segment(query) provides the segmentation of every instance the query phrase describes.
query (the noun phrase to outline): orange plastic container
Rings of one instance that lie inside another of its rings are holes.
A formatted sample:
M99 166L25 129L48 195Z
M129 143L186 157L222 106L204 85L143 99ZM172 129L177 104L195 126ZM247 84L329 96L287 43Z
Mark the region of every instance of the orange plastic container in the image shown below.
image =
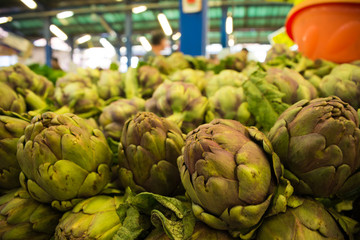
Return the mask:
M350 62L356 60L360 60L360 0L307 0L297 5L289 12L286 22L286 29L289 36L299 47L299 51L309 58L314 59L320 58L340 63Z

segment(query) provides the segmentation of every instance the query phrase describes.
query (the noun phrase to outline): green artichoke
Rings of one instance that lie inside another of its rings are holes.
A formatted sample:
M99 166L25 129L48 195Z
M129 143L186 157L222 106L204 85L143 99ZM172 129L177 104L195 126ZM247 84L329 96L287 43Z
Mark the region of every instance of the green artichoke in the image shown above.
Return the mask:
M206 88L206 95L209 97L214 95L219 88L226 86L241 87L242 83L248 78L246 76L240 73L233 70L223 70L218 74L211 77L208 82Z
M153 95L153 97L147 101L145 105L146 111L152 112L163 117L169 117L169 119L179 124L184 132L188 132L204 122L205 114L208 102L206 98L202 96L198 88L194 84L179 82L165 82L157 88Z
M180 52L176 52L170 55L170 56L166 58L167 63L175 70L179 70L189 68L191 67L189 62L187 60L186 55Z
M200 70L196 70L188 68L189 69L179 70L175 72L171 75L169 76L169 80L175 82L182 82L191 83L198 87L201 92L203 91L206 85L206 77L205 72Z
M18 89L25 90L30 90L36 94L44 99L50 97L54 94L54 88L53 84L49 80L42 76L36 74L23 64L18 63L12 66L3 68L0 71L0 82L4 82L8 84L12 88L17 91Z
M231 235L224 231L215 230L200 222L197 222L195 226L194 231L191 237L183 240L205 240L203 239L210 240L236 240ZM156 229L145 238L145 240L170 240L170 239L165 232L161 231L159 231Z
M100 79L97 83L97 86L99 97L105 100L107 100L114 97L123 97L125 96L124 89L123 77L121 73L117 71L113 71L109 70L107 71L102 71L101 74Z
M99 80L101 77L101 71L97 69L87 68L78 68L77 70L77 74L89 79L94 84L96 84Z
M230 86L226 86L219 89L214 95L209 98L209 103L208 110L206 116L206 122L210 122L214 119L220 118L221 119L231 119L239 121L246 125L250 125L254 124L254 120L251 114L248 110L248 104L242 88L237 88Z
M246 67L247 61L247 52L243 51L236 53L227 55L223 60L222 58L218 67L222 70L223 69L231 69L240 72Z
M0 170L0 189L12 189L20 186L19 179L20 168L18 163L16 159L17 147L17 143L19 139L24 133L25 129L30 123L18 118L1 115L0 116Z
M293 208L289 207L286 212L265 219L258 231L256 238L258 240L289 239L294 240L309 240L336 239L338 240L345 239L341 231L332 217L321 204L313 200L303 199L302 204Z
M55 239L58 240L72 239L107 240L111 240L121 226L121 220L116 211L119 206L123 201L123 197L114 196L114 197L100 195L84 200L79 203L70 211L65 213L60 220L55 232Z
M126 121L137 113L144 110L145 102L143 99L138 98L130 99L121 99L114 102L104 108L102 113L99 118L99 123L106 137L109 137L116 141L119 141L121 136L123 127Z
M1 94L0 108L6 111L10 111L15 112L20 114L26 112L26 105L23 97L19 95L10 87L5 83L1 82L0 83L0 96Z
M284 56L290 59L295 57L296 53L296 52L290 50L288 46L284 44L274 44L271 49L267 52L266 61L267 62L273 60L278 57Z
M309 100L313 99L317 97L317 91L315 87L311 83L307 81L297 72L288 68L281 69L275 68L271 68L267 70L266 80L271 83L277 86L279 90L286 94L282 99L284 103L293 104L303 99Z
M340 97L344 101L350 104L355 108L360 108L360 67L354 65L348 64L339 65L332 70L331 73L323 78L320 84L320 88L323 96L330 96L334 95Z
M102 104L99 97L96 86L92 84L89 78L85 78L75 74L68 74L57 81L55 92L55 99L59 107L65 106L69 106L75 113L79 114L86 113L92 111L98 107Z
M101 192L105 186L110 180L109 166L112 159L112 154L110 149L104 136L100 130L95 129L84 120L72 114L67 114L59 115L49 112L38 116L34 117L30 125L26 127L24 136L19 139L17 147L17 158L22 171L20 175L20 183L28 190L30 194L35 200L46 203L51 203L53 207L63 211L72 207L79 199L93 196Z
M266 136L255 128L247 128L236 121L219 119L207 124L202 125L187 135L183 153L178 159L178 167L180 172L181 180L186 191L193 203L192 207L195 216L213 228L221 230L230 230L235 236L239 235L243 237L251 235L253 230L257 227L269 206L282 173L282 169L279 158L273 151L270 143Z
M177 169L176 162L177 157L181 154L181 149L184 143L184 138L178 126L164 118L161 118L152 113L144 112L136 115L125 123L123 130L119 147L119 163L120 169L119 173L120 181L124 188L128 187L137 192L146 191L164 195L171 195L177 192L181 184L179 173Z
M138 85L140 89L140 96L146 99L151 97L153 93L159 85L163 83L164 82L164 78L163 77L157 68L144 65L146 66L141 66L137 71L137 75Z
M51 239L55 231L56 226L61 216L61 214L53 209L49 206L40 203L32 199L24 189L15 189L0 197L0 239L7 240L46 240Z
M157 68L163 74L168 75L175 71L174 66L171 66L170 63L168 63L165 57L161 55L160 55L158 56L157 56L152 59L151 60L149 64L150 64L150 66Z
M269 138L273 145L275 151L279 156L286 170L285 175L291 182L298 194L305 194L317 197L331 197L335 195L342 197L355 194L360 191L360 173L356 171L360 168L360 136L359 123L357 112L348 104L335 97L330 97L326 98L321 98L310 101L306 100L301 101L293 105L282 114L269 133Z

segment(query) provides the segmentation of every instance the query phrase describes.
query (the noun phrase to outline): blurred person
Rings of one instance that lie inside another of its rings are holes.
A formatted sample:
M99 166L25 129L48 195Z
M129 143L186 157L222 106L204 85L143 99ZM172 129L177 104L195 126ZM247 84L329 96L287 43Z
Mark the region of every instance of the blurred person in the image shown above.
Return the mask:
M51 60L51 67L54 69L58 70L62 70L60 66L57 58L56 57L52 57Z
M148 61L151 57L155 57L156 56L161 55L161 51L168 47L168 42L166 37L162 31L157 31L152 34L151 41L152 50L146 53L143 58L143 61Z

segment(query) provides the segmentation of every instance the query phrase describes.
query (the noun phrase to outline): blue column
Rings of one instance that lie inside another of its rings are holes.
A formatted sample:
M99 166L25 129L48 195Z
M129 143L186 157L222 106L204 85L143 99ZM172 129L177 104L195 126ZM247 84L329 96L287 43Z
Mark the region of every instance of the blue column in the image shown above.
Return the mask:
M43 31L44 37L46 40L45 53L46 65L50 67L51 67L52 50L51 45L51 33L49 28L51 23L51 21L50 17L46 17L44 23L44 27Z
M207 16L208 4L207 0L202 0L202 11L195 13L184 13L182 10L182 0L179 0L180 4L180 28L181 36L180 47L180 51L186 54L194 56L206 55L207 34L208 30L208 20Z
M131 66L132 48L132 13L131 11L127 11L126 13L125 26L126 44L125 44L127 52L126 51L127 60L128 58L127 66L129 67Z
M224 6L222 8L221 29L220 27L221 35L221 44L223 48L224 48L228 47L228 37L226 31L226 24L227 14L228 8Z

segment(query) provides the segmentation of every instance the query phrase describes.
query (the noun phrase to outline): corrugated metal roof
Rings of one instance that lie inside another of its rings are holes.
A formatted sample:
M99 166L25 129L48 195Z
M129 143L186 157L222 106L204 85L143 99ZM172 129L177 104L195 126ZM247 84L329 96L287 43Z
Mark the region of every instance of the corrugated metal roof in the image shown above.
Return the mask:
M222 13L222 8L216 6L224 2L228 2L228 11L232 12L234 20L234 35L238 42L267 42L267 35L277 29L284 25L285 20L287 13L291 10L291 5L279 4L272 4L264 1L252 0L217 1L213 0L209 0L209 4L215 6L208 9L209 20L209 43L220 42L220 29ZM61 28L69 37L75 37L89 33L95 35L100 35L106 33L106 30L100 22L98 14L92 13L82 13L66 19L57 19L55 16L51 17L51 22ZM179 11L177 7L169 9L164 9L154 7L142 13L132 15L133 22L134 38L160 28L159 24L156 17L159 12L163 12L169 20L174 32L179 31ZM4 25L7 29L21 34L31 39L42 37L42 33L44 26L44 20L37 18L24 18L19 19L15 17L13 21ZM101 13L102 18L109 24L109 26L117 32L119 36L123 35L125 23L125 12L113 11ZM6 11L4 6L11 6L11 2L23 11L20 1L9 0L0 2L0 15ZM97 1L73 0L74 4L70 5L70 1L64 1L67 3L59 3L62 1L54 1L51 6L79 6L78 2L88 3ZM100 0L96 2L104 5L97 5L97 9L106 8L111 1L105 0ZM39 3L52 2L53 1L37 0ZM168 3L174 2L173 7L178 0L166 1ZM121 7L125 3L120 3L115 6ZM165 1L160 1L159 6L166 3Z

